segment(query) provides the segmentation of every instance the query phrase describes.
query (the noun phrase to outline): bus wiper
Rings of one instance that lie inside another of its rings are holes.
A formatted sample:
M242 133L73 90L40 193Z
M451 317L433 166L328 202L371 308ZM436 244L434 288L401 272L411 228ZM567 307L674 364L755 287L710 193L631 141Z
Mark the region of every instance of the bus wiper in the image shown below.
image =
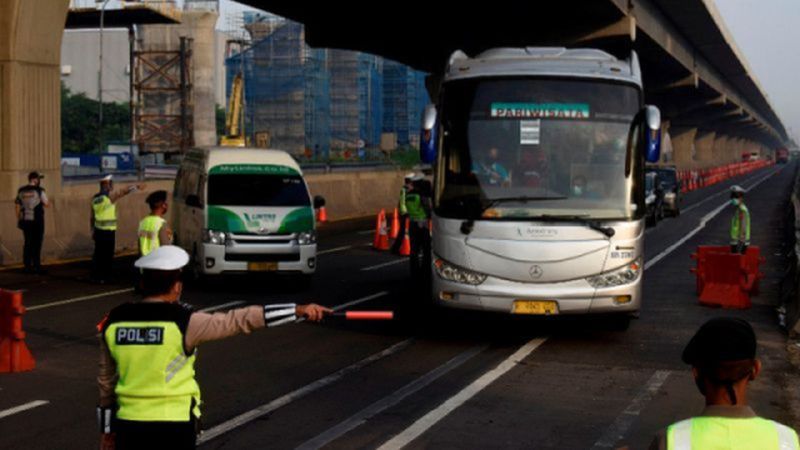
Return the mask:
M588 215L545 215L535 217L532 219L553 220L566 220L577 221L590 228L604 234L609 238L613 237L615 234L614 228L601 225L598 221L587 219Z
M515 197L503 197L491 199L484 205L481 211L481 215L489 209L500 204L505 203L515 202L526 203L530 201L547 200L562 200L568 198L564 196L519 196Z

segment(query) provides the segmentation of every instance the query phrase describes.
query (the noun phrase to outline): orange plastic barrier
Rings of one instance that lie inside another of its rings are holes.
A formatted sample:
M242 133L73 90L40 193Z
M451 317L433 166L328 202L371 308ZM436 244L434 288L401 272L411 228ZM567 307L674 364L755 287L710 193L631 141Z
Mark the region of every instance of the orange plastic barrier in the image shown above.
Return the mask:
M0 289L0 373L19 372L34 370L35 361L24 340L26 335L22 327L22 316L25 311L22 301L22 291L12 291Z
M697 261L696 267L690 270L697 276L696 290L702 305L729 308L747 309L751 306L750 296L758 294L758 280L764 276L759 270L759 265L766 260L760 256L760 249L756 246L750 246L744 255L730 253L730 246L699 246L696 253L690 256Z

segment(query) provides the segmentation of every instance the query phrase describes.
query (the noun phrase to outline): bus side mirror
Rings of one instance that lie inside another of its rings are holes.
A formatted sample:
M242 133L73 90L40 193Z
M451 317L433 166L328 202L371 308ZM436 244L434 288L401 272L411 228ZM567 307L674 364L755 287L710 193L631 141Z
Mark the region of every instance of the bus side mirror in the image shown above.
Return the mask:
M434 162L437 157L438 150L437 146L438 142L437 135L437 111L435 105L430 104L425 107L423 114L420 141L420 158L421 162L429 164Z
M326 202L325 198L319 195L315 195L313 199L313 208L315 209L319 209L325 206Z
M645 152L645 158L647 162L654 163L658 162L660 159L661 143L661 114L659 109L656 106L650 105L645 106L645 143L646 147Z

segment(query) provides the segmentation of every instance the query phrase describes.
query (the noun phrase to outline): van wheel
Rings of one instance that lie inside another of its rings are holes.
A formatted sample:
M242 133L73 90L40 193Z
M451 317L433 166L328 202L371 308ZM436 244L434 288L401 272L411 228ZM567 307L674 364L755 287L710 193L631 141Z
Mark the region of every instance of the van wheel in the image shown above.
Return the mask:
M629 329L632 317L627 314L620 314L609 317L608 322L609 329L612 331L623 332Z
M198 259L196 245L193 250L192 255L190 261L188 265L188 270L189 279L193 284L198 285L203 285L205 278L200 267L200 262Z

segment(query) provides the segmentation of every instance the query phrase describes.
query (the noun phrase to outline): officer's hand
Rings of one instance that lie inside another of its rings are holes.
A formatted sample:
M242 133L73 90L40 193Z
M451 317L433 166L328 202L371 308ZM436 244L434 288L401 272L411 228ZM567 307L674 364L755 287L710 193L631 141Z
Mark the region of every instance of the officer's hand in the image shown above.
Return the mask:
M100 450L115 450L115 435L112 433L101 434L100 445Z
M142 183L138 184L136 186L138 190L144 190L146 187L146 185Z
M331 309L315 304L309 304L305 305L296 305L296 316L300 317L304 317L308 320L314 322L318 322L322 320L326 314L330 314L333 312Z

